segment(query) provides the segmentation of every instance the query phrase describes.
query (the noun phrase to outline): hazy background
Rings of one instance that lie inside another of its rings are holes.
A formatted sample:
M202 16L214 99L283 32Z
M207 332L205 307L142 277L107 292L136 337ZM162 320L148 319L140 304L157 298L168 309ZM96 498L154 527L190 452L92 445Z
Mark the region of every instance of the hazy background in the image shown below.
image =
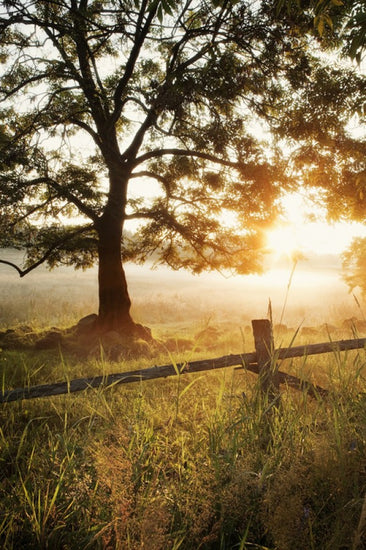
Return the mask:
M151 325L175 324L182 326L190 323L221 322L242 326L254 318L266 318L269 299L272 303L274 322L279 324L293 263L285 254L268 260L268 271L261 276L223 276L217 273L207 273L196 277L184 271L175 272L165 268L152 269L148 266L138 266L127 263L126 269L133 306L132 312L136 320ZM43 266L21 279L13 268L0 263L0 326L7 327L20 323L31 323L42 318L44 326L67 324L97 310L97 268L83 272L64 267L49 271ZM319 255L315 253L297 264L292 278L282 322L293 327L304 325L336 324L351 316L362 317L362 313L341 278L341 263L338 255ZM18 251L7 250L0 253L3 259L18 261L22 255Z

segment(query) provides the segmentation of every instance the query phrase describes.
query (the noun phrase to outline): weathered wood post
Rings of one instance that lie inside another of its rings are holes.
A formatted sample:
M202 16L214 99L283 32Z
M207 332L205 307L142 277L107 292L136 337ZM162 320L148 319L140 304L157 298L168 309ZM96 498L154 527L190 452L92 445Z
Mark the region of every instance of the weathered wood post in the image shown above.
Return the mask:
M258 367L259 380L262 391L272 397L276 396L279 391L279 384L278 367L273 361L274 344L272 326L271 322L267 319L262 319L258 320L252 320L252 324Z

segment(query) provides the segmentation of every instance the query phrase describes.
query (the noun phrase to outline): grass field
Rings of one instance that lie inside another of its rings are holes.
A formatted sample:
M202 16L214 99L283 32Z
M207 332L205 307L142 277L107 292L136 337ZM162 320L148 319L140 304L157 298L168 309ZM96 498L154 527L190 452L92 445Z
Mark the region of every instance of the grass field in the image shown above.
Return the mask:
M285 362L280 368L330 389L327 399L312 399L305 393L281 387L281 401L271 402L259 392L256 377L242 369L227 368L217 372L182 376L147 382L0 405L0 547L6 549L109 549L190 550L203 549L340 550L365 548L366 512L366 440L365 351L328 354ZM145 281L144 288L151 301L147 308L137 302L136 314L141 321L152 323L155 336L174 345L154 349L154 356L110 363L102 353L86 360L60 350L5 349L0 352L0 374L3 389L68 380L75 378L245 351L254 351L248 326L250 314L210 316L205 304L192 313L189 301L167 288L168 295L156 293ZM4 329L26 323L40 329L50 325L67 326L96 308L89 291L94 284L92 280L76 287L65 275L63 295L46 293L42 286L37 291L13 293L1 305L1 324ZM276 333L276 344L288 345L294 332ZM311 341L324 340L324 334L311 335ZM2 292L5 296L8 282L3 280ZM301 333L295 344L303 343Z

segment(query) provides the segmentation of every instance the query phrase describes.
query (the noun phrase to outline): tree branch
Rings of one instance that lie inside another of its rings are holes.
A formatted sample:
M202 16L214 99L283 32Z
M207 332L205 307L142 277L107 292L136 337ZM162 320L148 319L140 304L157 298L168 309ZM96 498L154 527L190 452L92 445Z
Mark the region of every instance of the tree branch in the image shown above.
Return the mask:
M90 135L95 143L99 148L101 148L101 144L100 139L98 133L93 130L93 128L83 121L77 118L73 118L75 117L74 116L70 117L70 121L77 126L82 129Z
M0 259L0 263L7 265L15 269L19 274L21 278L38 267L46 261L50 257L53 252L77 235L79 235L93 227L92 225L88 225L81 228L79 230L75 231L53 245L48 249L42 257L27 268L23 270L18 266L14 263L9 261Z
M150 9L150 12L147 17L143 28L140 30L147 4L147 0L143 0L137 23L136 24L136 31L134 37L134 43L125 67L125 71L122 77L116 87L114 95L114 101L115 105L114 110L110 119L110 124L114 125L120 117L124 104L122 97L125 88L132 75L138 58L151 24L156 14L158 3L156 2L156 6Z
M72 0L73 17L75 28L74 41L75 41L81 76L82 74L81 85L93 113L94 120L99 128L103 125L108 115L105 111L105 105L101 102L97 87L93 78L92 71L90 65L91 59L90 59L88 42L86 36L85 22L78 9L77 3Z
M123 158L131 159L137 154L142 143L146 132L152 125L156 124L160 111L159 104L164 95L168 92L173 80L178 78L186 69L204 56L212 47L212 41L207 45L202 48L190 58L180 64L174 69L175 62L178 57L180 48L189 42L191 34L197 35L197 31L191 32L192 31L187 31L186 35L175 45L172 57L166 71L165 81L160 87L159 92L139 129L136 133L132 142L123 154Z
M27 79L23 80L19 85L15 87L10 90L7 90L3 88L0 88L0 93L4 93L5 99L8 99L13 95L24 88L29 84L30 84L34 82L41 81L46 78L49 78L50 74L48 73L42 73L31 76Z
M20 277L22 277L26 274L20 267L15 264L9 261L0 259L0 263L3 264L10 266L13 268L18 272Z
M122 156L123 159L127 159L129 160L134 159L140 148L143 142L144 137L148 129L153 126L158 117L158 113L155 108L155 102L150 109L145 119L137 131L133 140L129 147L125 151ZM134 160L132 160L132 166L135 166Z
M198 151L181 149L175 148L168 148L166 149L159 149L153 150L144 154L139 157L137 157L133 163L133 166L136 166L145 162L153 158L162 157L167 155L176 156L187 156L199 158L210 161L214 163L233 168L239 169L245 166L244 164L239 162L235 162L219 158L211 154Z
M30 181L25 181L21 183L25 186L32 186L36 185L45 184L49 185L58 192L58 195L67 199L71 202L84 214L95 223L99 220L98 216L94 210L86 205L77 197L70 191L62 187L61 185L51 178L47 177L40 177Z
M64 188L54 180L50 180L49 183L54 189L58 190L61 195L62 196L70 200L79 210L81 212L94 222L98 222L98 216L94 210L86 205L72 193Z
M148 177L152 179L155 179L161 183L166 187L168 184L167 179L162 176L153 172L146 170L145 171L135 172L131 174L130 178L132 179L144 177Z
M126 220L145 219L155 219L156 216L154 216L155 212L137 212L130 214L126 214L125 217Z
M20 223L22 221L26 219L33 214L39 210L43 209L46 206L56 197L51 197L47 199L47 200L40 204L36 205L33 207L26 213L17 218L14 222L10 223L8 227L13 227Z

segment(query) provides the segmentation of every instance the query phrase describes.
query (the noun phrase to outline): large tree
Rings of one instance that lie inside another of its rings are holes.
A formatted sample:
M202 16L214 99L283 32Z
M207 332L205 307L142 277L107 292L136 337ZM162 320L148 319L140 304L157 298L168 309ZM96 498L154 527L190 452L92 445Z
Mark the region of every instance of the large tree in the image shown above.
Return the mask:
M135 333L139 331L130 315L130 301L123 265L124 260L144 261L152 255L156 263L165 262L175 269L182 267L194 270L229 268L245 274L261 268L261 231L276 213L278 196L287 185L279 155L272 142L265 143L267 122L274 116L274 108L286 87L295 90L308 66L302 38L290 19L279 21L274 7L265 2L222 0L1 0L0 5L0 61L3 67L0 82L0 245L26 249L26 263L20 267L2 257L23 276L45 261L51 267L62 263L82 268L99 261L99 304L98 329ZM138 224L126 231L131 220Z

